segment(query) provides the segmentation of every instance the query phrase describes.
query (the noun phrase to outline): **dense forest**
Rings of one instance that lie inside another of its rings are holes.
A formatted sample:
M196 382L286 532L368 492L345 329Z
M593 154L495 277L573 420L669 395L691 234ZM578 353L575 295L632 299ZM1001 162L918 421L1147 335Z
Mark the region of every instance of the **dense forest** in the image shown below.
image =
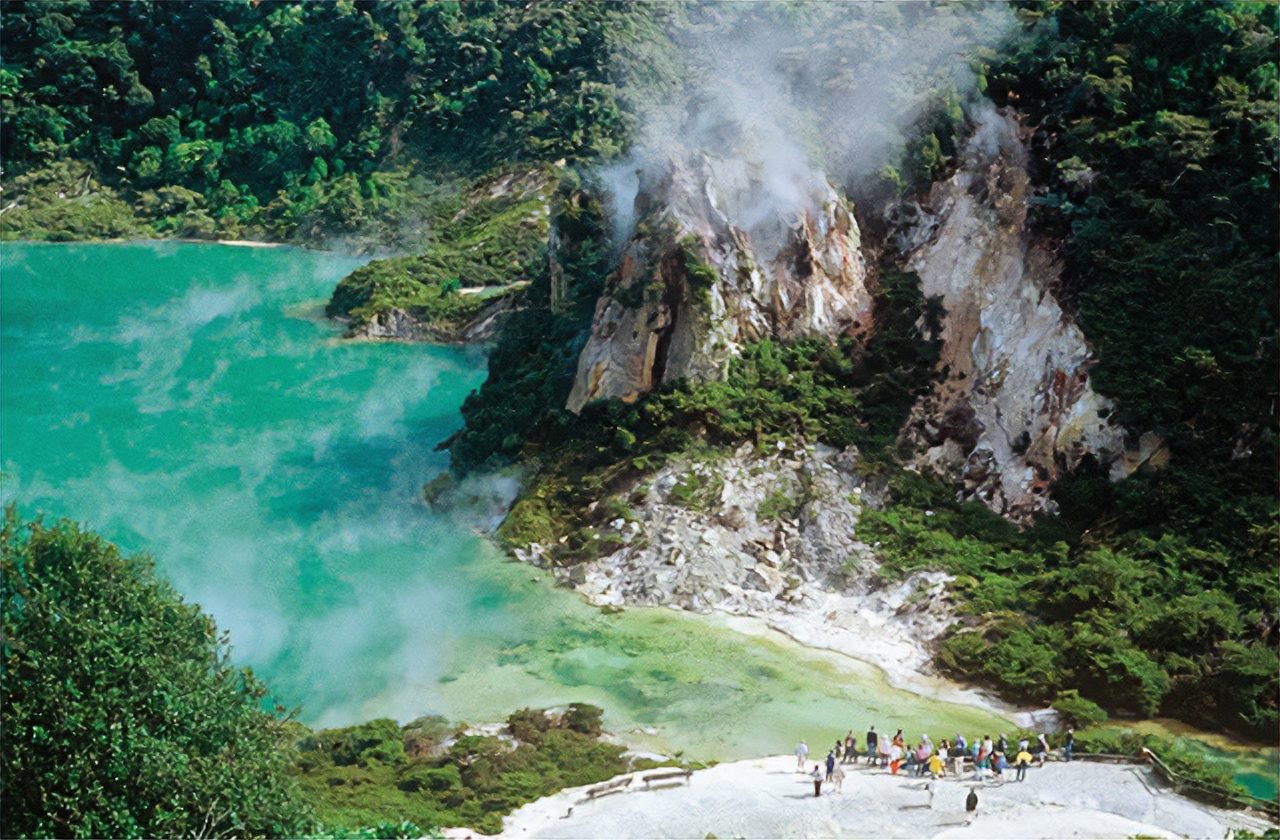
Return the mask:
M1053 491L1062 513L1020 531L936 481L900 473L895 464L895 435L937 352L919 329L937 314L907 274L887 264L876 304L885 327L870 350L810 343L752 347L719 384L674 386L632 404L593 404L580 417L564 411L577 351L611 262L610 221L592 165L623 155L635 138L639 101L680 75L678 24L710 25L692 5L572 3L6 2L0 27L4 236L52 239L146 235L251 236L299 240L359 235L384 245L436 249L368 273L365 294L342 301L346 313L373 300L380 282L399 284L408 296L443 296L458 270L457 244L476 231L430 233L421 226L486 176L517 164L557 172L551 202L568 296L554 302L541 239L513 258L529 287L491 356L489 380L465 404L466 428L449 443L457 472L522 462L536 478L506 527L528 535L578 528L585 505L622 476L642 474L685 447L791 435L861 448L872 467L888 474L894 502L870 521L888 575L926 567L949 570L966 619L939 654L945 670L1034 702L1073 688L1116 713L1167 715L1274 739L1280 695L1277 481L1277 60L1280 8L1271 3L1017 3L1016 28L1001 45L972 55L976 95L1018 111L1034 130L1034 221L1040 234L1059 243L1066 270L1059 294L1099 357L1091 379L1128 429L1157 432L1171 451L1170 465L1114 483L1088 462ZM922 190L952 165L957 139L971 128L952 90L900 127L886 166L844 187L867 206ZM810 15L821 32L834 4L760 4L757 15ZM917 12L883 3L898 18Z
M0 37L0 98L4 116L0 136L7 195L20 197L5 230L42 238L104 237L148 233L259 235L281 238L333 235L377 228L382 242L411 224L425 197L469 173L520 160L586 160L618 152L627 124L614 79L616 59L660 11L590 3L411 3L103 2L7 2ZM84 198L69 205L53 200L59 192Z

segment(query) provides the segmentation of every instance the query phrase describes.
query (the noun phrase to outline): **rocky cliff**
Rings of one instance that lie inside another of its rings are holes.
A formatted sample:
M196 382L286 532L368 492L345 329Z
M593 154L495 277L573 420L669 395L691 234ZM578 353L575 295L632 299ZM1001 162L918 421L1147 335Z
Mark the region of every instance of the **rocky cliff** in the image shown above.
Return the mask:
M673 160L658 177L643 177L636 201L637 225L596 308L590 335L580 355L567 408L576 412L589 400L615 397L630 401L662 384L682 378L707 380L719 377L743 344L768 338L789 339L809 335L859 334L869 328L871 303L858 228L849 206L824 179L807 189L806 208L780 219L773 217L747 230L734 223L760 187L751 172L728 162L697 153L684 160Z
M965 494L1018 521L1053 506L1047 492L1052 482L1091 453L1110 468L1113 478L1123 477L1145 461L1164 457L1154 436L1131 437L1107 420L1112 404L1092 390L1088 375L1095 358L1082 333L1052 293L1062 268L1052 251L1028 232L1027 224L1029 189L1026 148L1015 118L989 110L963 148L959 169L948 180L935 184L925 202L908 207L897 238L908 266L918 273L925 296L940 297L946 312L942 327L942 377L935 389L915 406L903 432L916 451L915 463L954 480Z

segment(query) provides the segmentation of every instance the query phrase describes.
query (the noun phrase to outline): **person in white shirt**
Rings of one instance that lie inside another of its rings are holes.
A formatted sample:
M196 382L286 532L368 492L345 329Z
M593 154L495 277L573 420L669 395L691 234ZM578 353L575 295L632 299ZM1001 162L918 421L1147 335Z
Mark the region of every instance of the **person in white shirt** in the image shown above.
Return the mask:
M804 772L804 768L809 752L808 744L802 739L795 747L795 753L797 760L797 772Z

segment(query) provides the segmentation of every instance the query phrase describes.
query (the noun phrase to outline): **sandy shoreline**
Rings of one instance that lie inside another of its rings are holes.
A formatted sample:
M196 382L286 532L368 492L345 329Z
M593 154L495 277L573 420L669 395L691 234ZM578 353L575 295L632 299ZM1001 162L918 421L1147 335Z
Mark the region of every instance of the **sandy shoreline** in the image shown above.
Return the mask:
M970 822L963 805L973 781L940 779L932 808L922 780L859 765L849 768L842 792L824 785L824 795L815 799L811 779L795 771L794 757L774 757L728 763L694 773L689 782L646 791L639 772L626 792L585 800L586 787L565 790L527 805L505 818L502 838L586 838L825 837L1050 838L1073 837L1225 837L1228 831L1243 828L1260 833L1270 824L1258 816L1206 806L1167 791L1144 766L1054 762L1029 771L1025 783L979 784L977 814ZM445 837L462 838L480 836L466 829L448 829Z

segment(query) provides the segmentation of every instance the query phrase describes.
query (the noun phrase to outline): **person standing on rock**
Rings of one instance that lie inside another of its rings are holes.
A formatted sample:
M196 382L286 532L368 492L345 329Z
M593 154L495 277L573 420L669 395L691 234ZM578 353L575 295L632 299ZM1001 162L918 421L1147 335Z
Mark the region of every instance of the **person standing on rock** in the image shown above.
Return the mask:
M1047 738L1047 733L1042 732L1038 737L1037 745L1038 751L1039 766L1043 767L1050 751L1050 747Z
M1006 734L1001 733L994 751L1000 753L1006 753L1008 749L1008 744Z
M995 780L999 783L1003 783L1004 779L1003 773L1007 766L1007 760L1005 754L1001 752L995 752L992 765Z
M1034 757L1024 747L1015 757L1016 781L1021 782L1025 781L1026 772Z
M801 738L795 749L795 753L797 760L797 772L802 772L806 762L809 752L808 744Z
M938 784L937 779L931 779L926 785L926 790L928 794L928 807L932 810L935 795L937 790Z
M917 762L916 775L923 777L926 773L932 753L931 745L926 741L922 740L918 745L916 751L916 764Z
M976 787L971 787L965 802L965 809L968 815L966 821L966 825L972 822L975 817L978 804L978 797L976 793Z
M851 730L847 734L844 741L844 763L849 763L856 764L857 758L857 743L856 738Z
M842 792L842 786L846 775L843 769L838 765L834 768L833 783L835 791Z
M1069 727L1066 732L1063 755L1065 761L1070 762L1072 759L1072 755L1074 747L1074 729Z
M866 735L866 745L868 763L874 765L878 752L878 736L873 725L871 726Z
M811 773L809 774L813 781L815 794L814 792L815 797L819 797L822 783L823 783L823 775L819 766L820 765L815 764Z
M826 773L825 774L825 781L831 782L833 777L836 764L836 759L833 751L829 751L826 757L825 762Z

